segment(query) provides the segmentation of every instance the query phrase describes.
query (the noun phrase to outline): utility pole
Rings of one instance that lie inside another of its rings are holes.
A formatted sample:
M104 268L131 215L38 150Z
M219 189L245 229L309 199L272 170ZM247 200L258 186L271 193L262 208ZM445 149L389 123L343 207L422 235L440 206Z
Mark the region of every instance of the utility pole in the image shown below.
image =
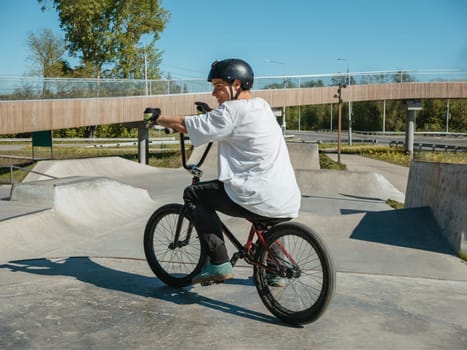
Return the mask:
M283 69L283 89L286 89L287 87L287 83L285 71L285 62L278 61L269 59L264 59L265 62L270 63L282 65ZM282 113L282 123L281 127L282 129L283 135L285 135L286 129L286 110L285 106L283 106Z
M450 103L449 99L447 99L446 112L446 133L450 132L449 131L449 127L450 111Z
M332 123L333 109L333 105L331 102L330 107L330 130L332 133Z
M348 105L348 124L349 122L348 131L348 142L351 147L352 143L352 104L349 98ZM347 86L350 86L350 76L348 62L347 65Z

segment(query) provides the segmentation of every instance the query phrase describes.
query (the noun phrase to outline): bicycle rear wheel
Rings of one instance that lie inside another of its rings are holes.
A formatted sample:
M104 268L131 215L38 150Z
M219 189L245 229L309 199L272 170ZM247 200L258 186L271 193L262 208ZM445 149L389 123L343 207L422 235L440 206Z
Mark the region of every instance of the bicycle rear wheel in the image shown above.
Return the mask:
M257 290L264 304L270 312L283 321L293 324L303 324L310 323L316 320L324 313L330 302L334 293L335 285L335 270L333 261L324 243L316 233L305 225L293 222L287 222L275 226L264 236L270 251L258 241L256 259L261 265L254 265L254 278ZM271 279L272 277L281 279L281 286L272 286Z
M204 243L200 240L197 232L190 220L184 213L182 204L167 204L156 210L147 222L144 235L144 249L146 258L149 265L155 275L168 285L174 287L182 287L191 284L192 279L201 269L206 259L206 248ZM183 217L179 237L175 238L178 221L181 214Z

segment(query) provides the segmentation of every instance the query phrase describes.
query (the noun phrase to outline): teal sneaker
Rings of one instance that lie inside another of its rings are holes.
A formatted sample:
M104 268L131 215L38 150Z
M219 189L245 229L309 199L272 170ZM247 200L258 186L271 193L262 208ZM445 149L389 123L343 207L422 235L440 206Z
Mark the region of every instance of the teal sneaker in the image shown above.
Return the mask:
M269 286L276 287L285 287L286 283L286 279L276 275L267 275L266 278L267 283Z
M223 281L227 279L230 279L234 277L232 266L230 262L228 262L218 265L214 265L210 263L206 264L202 269L201 272L192 279L192 284L194 284L215 281Z

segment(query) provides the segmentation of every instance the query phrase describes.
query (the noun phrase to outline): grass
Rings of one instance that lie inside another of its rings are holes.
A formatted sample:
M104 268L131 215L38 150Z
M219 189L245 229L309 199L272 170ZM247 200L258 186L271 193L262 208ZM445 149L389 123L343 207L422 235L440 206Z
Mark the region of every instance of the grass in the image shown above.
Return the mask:
M404 207L404 203L399 202L391 199L387 199L385 203L394 209L403 209Z
M320 152L319 155L320 168L322 169L341 170L346 170L346 165L341 163L336 162L331 159L325 154Z
M28 172L23 170L33 170L35 163L33 162L18 162L14 164L10 164L22 168L20 169L12 169L8 166L0 167L0 184L8 184L12 182L16 183L21 182L26 176Z

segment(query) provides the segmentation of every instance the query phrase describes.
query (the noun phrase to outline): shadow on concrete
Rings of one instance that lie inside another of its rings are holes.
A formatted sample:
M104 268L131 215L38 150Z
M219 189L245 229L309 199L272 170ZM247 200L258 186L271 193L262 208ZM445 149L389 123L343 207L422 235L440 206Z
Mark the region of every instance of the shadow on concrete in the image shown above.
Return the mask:
M338 194L343 197L334 196L330 196L312 195L302 194L301 197L304 198L324 199L335 200L337 199L341 201L358 202L362 202L366 203L369 202L384 203L385 201L379 198L370 197L354 196L355 195L341 194L342 193ZM344 197L348 197L349 198L344 198Z
M386 201L381 198L376 197L360 196L350 194L340 193L339 194L345 197L354 198L352 199L356 200L373 201L382 202L384 203Z
M203 296L191 291L192 287L180 288L172 288L167 286L155 277L149 277L106 267L95 262L88 257L71 257L60 259L39 259L15 261L0 265L0 269L7 269L13 272L23 272L37 275L50 276L66 276L73 277L80 281L91 284L99 288L122 292L144 297L151 297L181 305L198 304L222 312L262 322L297 328L284 323L274 317L228 303ZM241 280L233 279L225 282L231 284L253 285L251 280ZM217 288L213 286L208 288Z
M353 231L350 238L403 247L423 250L452 255L456 255L454 251L449 245L447 241L441 234L440 228L434 218L430 208L426 207L422 208L408 208L404 209L375 212L367 212ZM346 214L357 213L363 212L348 210Z

